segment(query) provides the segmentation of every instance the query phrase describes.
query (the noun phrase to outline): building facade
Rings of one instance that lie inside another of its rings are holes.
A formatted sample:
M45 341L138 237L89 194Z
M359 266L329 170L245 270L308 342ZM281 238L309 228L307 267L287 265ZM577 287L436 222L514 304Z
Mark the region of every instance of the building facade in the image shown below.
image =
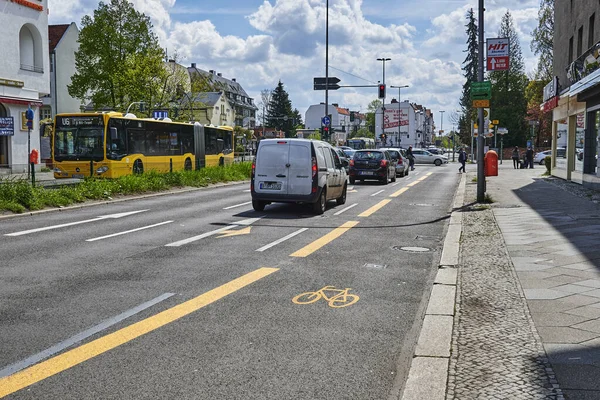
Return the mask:
M50 94L41 98L43 105L40 110L41 115L41 119L53 118L56 114L70 112L76 112L80 111L81 104L80 100L74 98L69 95L67 86L71 84L71 77L76 73L75 60L75 54L79 48L78 40L79 36L79 30L74 22L70 24L52 25L48 27L50 67Z
M181 106L184 110L191 106L192 110L193 120L204 124L208 124L218 126L235 126L235 122L233 108L224 92L205 92L194 95L190 104L189 100L192 95L188 94L183 101Z
M600 152L600 26L598 20L600 13L600 3L587 0L555 0L554 49L553 69L556 76L544 90L544 98L545 102L542 106L545 111L552 112L553 126L553 137L552 144L553 154L552 175L595 188L600 188L600 170L597 157Z
M192 63L188 70L191 79L202 79L206 81L208 85L216 91L222 91L227 99L231 107L230 111L232 115L233 126L240 126L249 129L253 129L256 125L256 114L257 108L254 102L254 99L249 96L235 78L229 79L223 77L221 73L218 73L214 70L205 71L196 67L196 63Z
M432 140L433 122L433 115L431 111L422 106L411 103L407 100L398 103L394 98L390 103L378 108L376 112L375 121L375 136L380 145L408 148L408 146L419 147L425 147L430 144ZM380 135L385 134L385 142L384 144Z
M48 19L47 0L34 0L23 2L3 2L0 17L0 38L2 53L0 60L0 169L9 170L13 172L27 172L30 148L40 149L39 122L40 114L39 109L42 105L41 97L50 93L49 57L48 48ZM30 106L34 112L33 129L28 129L25 113Z

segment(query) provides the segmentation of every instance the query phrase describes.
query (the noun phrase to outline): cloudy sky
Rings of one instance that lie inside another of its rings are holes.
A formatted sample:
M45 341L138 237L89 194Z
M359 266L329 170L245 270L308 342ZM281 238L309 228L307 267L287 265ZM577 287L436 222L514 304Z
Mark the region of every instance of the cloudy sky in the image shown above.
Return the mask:
M156 35L171 56L176 52L184 66L195 62L199 68L221 72L225 78L235 78L258 104L261 90L275 88L280 79L289 94L293 107L298 108L303 116L309 105L324 102L324 91L313 91L313 77L325 76L325 0L130 0L137 10L151 17ZM401 99L421 104L433 110L437 124L441 123L439 110L445 110L446 132L450 128L452 112L456 111L464 80L461 68L464 59L466 12L472 7L477 15L477 0L329 0L329 75L340 78L340 85L374 85L382 80L382 62L376 58L392 58L385 64L385 80L387 85L410 85L401 91ZM536 60L530 50L531 33L537 25L538 0L486 0L485 38L497 37L501 18L509 10L518 33L528 75L534 71ZM49 0L49 24L76 23L79 27L82 15L91 14L98 6L98 0ZM342 88L328 93L330 102L357 111L366 111L368 104L377 97L377 88ZM398 95L398 89L388 89L387 102Z

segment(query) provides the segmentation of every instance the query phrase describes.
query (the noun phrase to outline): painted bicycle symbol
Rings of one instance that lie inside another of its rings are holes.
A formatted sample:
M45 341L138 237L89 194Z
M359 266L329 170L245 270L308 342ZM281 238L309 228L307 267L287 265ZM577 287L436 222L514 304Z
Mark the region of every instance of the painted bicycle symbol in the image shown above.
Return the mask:
M337 289L333 286L326 286L323 288L314 292L306 292L298 295L291 300L296 304L310 304L315 302L322 298L326 301L330 307L337 308L345 307L356 303L359 299L358 295L348 293L352 288Z

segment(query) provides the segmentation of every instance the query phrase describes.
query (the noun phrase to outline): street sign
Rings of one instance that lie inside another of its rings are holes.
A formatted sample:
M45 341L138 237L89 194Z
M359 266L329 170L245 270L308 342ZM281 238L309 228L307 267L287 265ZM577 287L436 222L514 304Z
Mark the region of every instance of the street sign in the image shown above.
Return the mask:
M337 84L340 82L340 79L336 77L315 77L314 80L314 90L336 90L340 88L341 87Z
M489 108L490 106L490 100L473 100L472 104L473 108Z
M324 116L323 118L322 116L322 124L325 126L329 126L331 121L329 117L328 116Z
M494 125L498 125L499 124L499 120L492 120L492 122Z
M471 82L471 100L475 101L476 100L491 100L491 92L492 90L490 81L484 81L482 82Z
M168 111L166 110L153 110L153 118L156 119L161 119L168 118Z
M487 69L488 71L507 70L509 69L510 45L510 41L509 38L488 38L486 47Z
M508 134L508 129L503 127L499 127L497 130L497 133L501 135Z
M487 58L487 71L491 71L508 70L509 68L509 58L510 57L507 56L503 57L495 57Z

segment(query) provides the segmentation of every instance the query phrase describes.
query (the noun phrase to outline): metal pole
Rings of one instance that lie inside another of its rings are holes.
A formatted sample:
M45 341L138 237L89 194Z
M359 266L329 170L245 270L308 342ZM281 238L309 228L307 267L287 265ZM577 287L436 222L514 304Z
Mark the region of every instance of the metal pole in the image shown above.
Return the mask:
M478 108L478 126L479 133L477 143L477 201L482 203L485 199L485 186L484 163L484 139L483 134L484 128L484 117L483 108ZM478 82L483 82L484 78L484 0L479 0L478 3L479 7L478 14L478 36L479 40L478 47Z
M326 3L326 46L325 53L326 51L325 58L326 56L325 65L326 70L325 73L326 80L325 91L325 116L328 116L328 60L328 30L329 0L327 0ZM331 125L331 120L329 126L330 127ZM328 129L328 134L330 133ZM321 138L324 139L326 138Z
M28 148L27 157L28 175L28 179L30 178L31 170L31 164L29 161L29 159L31 152L30 136L31 128L28 127Z
M398 87L399 92L398 101L399 106L398 107L399 112L398 115L398 138L397 143L399 144L401 141L401 87Z
M501 142L500 159L500 164L502 164L503 158L503 135L501 135Z
M382 134L385 134L384 119L385 121L385 90L384 92L384 96L382 102L382 124L381 126ZM385 66L386 58L382 58L383 64L383 78L382 76L383 81L382 82L385 87ZM385 148L386 143L384 141L383 145Z

